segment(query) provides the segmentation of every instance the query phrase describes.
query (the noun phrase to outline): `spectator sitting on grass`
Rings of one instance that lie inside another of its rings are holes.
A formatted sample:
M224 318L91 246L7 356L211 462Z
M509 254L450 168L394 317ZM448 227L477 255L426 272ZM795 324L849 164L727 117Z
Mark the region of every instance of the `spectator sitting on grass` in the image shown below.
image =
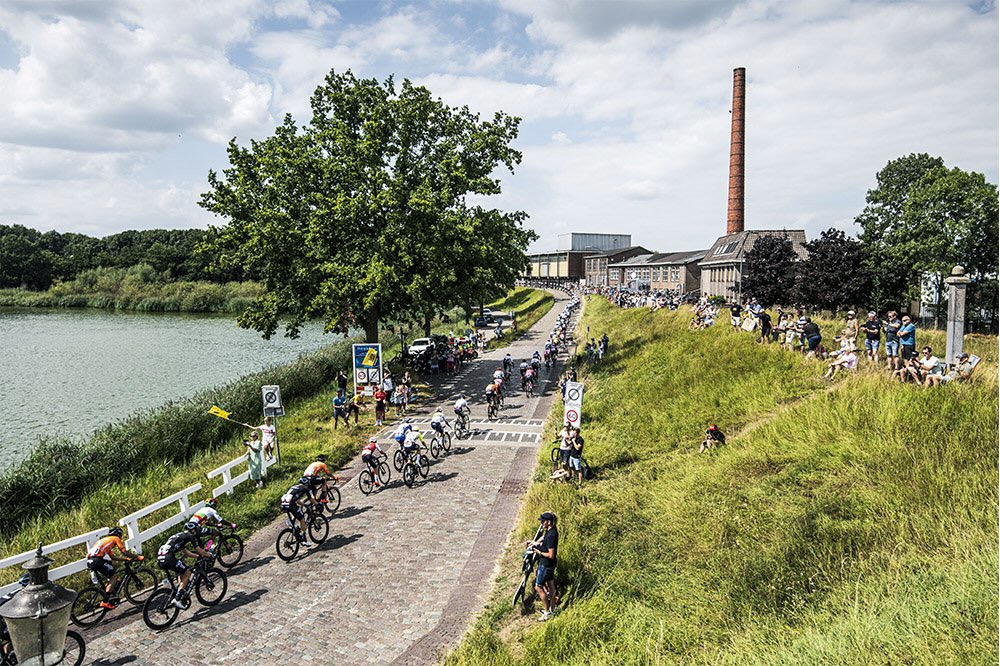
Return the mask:
M944 375L932 375L928 377L935 386L957 380L960 384L969 380L973 371L975 366L971 361L968 353L962 353L959 358L954 368Z
M839 354L837 358L829 364L828 369L824 375L824 378L832 379L836 374L839 369L856 370L858 360L856 348L848 348Z
M725 434L718 428L716 424L711 424L705 432L705 436L698 453L701 453L714 448L716 444L725 444Z
M905 383L909 379L913 379L919 384L922 380L920 373L920 369L918 360L919 356L916 352L912 352L902 359L902 366L893 372L893 376Z
M922 355L918 362L924 378L923 386L929 386L940 382L940 378L943 374L942 364L938 358L934 356L931 347L925 346L922 350Z

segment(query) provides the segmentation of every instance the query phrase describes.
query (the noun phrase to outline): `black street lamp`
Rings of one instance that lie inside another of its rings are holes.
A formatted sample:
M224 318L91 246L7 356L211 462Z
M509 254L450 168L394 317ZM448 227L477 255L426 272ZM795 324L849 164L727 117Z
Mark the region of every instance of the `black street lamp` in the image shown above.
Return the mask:
M63 662L65 642L71 609L78 593L60 586L48 580L48 569L52 561L42 555L42 548L40 543L35 558L22 567L29 572L30 582L8 602L0 607L0 615L6 623L18 662L21 666L54 666Z

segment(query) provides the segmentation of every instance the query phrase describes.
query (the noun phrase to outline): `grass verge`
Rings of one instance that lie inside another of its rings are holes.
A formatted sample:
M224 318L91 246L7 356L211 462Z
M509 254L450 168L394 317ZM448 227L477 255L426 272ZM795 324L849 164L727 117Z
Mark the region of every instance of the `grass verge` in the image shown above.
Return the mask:
M688 312L621 311L596 298L588 305L581 325L611 337L610 353L600 367L584 369L586 456L599 475L581 489L548 483L548 446L543 446L535 482L528 492L513 543L531 535L539 511L554 510L560 517L559 579L565 609L542 626L509 605L521 549L512 544L504 555L491 603L458 648L446 658L449 664L577 663L605 664L656 663L812 664L997 663L997 338L969 335L965 346L986 360L971 384L933 390L893 383L873 368L828 385L819 379L825 364L764 346L720 326L705 332L687 331ZM707 422L717 422L730 435L728 444L709 455L696 452ZM932 332L917 341L943 347ZM545 433L553 434L558 420L551 416Z

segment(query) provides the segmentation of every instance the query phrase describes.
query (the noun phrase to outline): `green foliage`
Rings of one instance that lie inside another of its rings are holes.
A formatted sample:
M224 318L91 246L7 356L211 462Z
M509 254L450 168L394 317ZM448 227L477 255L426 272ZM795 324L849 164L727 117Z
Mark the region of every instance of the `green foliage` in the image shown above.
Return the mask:
M820 238L807 242L805 246L809 256L797 266L795 285L795 297L798 302L811 306L835 311L843 306L866 307L871 294L870 276L864 262L863 248L860 242L847 236L843 231L831 228L823 232Z
M584 369L586 456L598 475L580 489L548 482L548 447L539 452L539 468L502 566L493 603L447 664L579 663L606 664L704 663L747 664L994 663L997 659L997 449L997 412L997 338L969 335L966 346L985 359L971 383L930 390L890 382L882 372L869 368L830 386L819 381L824 364L753 342L753 337L718 326L700 333L687 330L688 312L618 311L599 298L587 304L582 326L610 334L611 346L601 365ZM542 509L559 515L560 547L557 577L565 609L541 626L508 607L519 559L518 539L529 536ZM720 423L729 442L708 455L696 453L708 422ZM923 333L922 341L939 346L941 333ZM555 432L557 404L545 429Z
M998 210L996 185L987 182L982 174L946 168L942 159L924 154L912 154L889 162L877 175L877 188L868 191L866 208L854 221L862 227L861 237L874 284L874 304L880 308L891 307L898 309L909 299L916 297L922 272L931 274L938 286L956 264L962 264L974 282L970 287L970 298L975 302L992 303L991 313L995 313L995 291L998 255ZM978 292L990 291L986 299Z
M223 405L238 418L253 419L260 411L260 385L277 384L281 386L283 399L290 402L316 394L349 362L349 347L338 346L300 357L296 362L255 373L226 386L206 391L187 399L169 403L161 408L138 412L103 428L83 444L60 439L46 439L19 465L0 475L0 505L5 507L6 519L0 527L0 534L11 535L29 520L43 520L78 504L83 497L107 485L140 477L150 468L161 464L182 465L226 443L233 427L206 412L212 404Z
M392 80L358 79L349 71L343 74L330 73L311 97L312 117L302 129L288 115L272 136L242 148L233 139L228 150L230 165L221 178L213 171L200 205L228 221L209 245L222 269L239 268L259 278L267 289L239 318L240 324L271 336L283 323L287 335L295 335L306 318L322 318L328 330L344 331L355 325L363 327L369 340L377 339L379 322L422 315L426 320L445 309L500 295L526 261L522 253L535 235L521 227L525 215L467 206L466 195L490 196L500 193L500 181L492 175L500 165L511 171L522 155L509 146L516 137L519 120L499 112L486 122L468 110L448 107L424 88L404 81L398 92Z
M746 256L744 277L742 279L742 293L744 298L755 297L765 307L786 301L794 284L793 263L796 257L791 241L785 236L768 234L758 237ZM733 291L741 291L738 285Z

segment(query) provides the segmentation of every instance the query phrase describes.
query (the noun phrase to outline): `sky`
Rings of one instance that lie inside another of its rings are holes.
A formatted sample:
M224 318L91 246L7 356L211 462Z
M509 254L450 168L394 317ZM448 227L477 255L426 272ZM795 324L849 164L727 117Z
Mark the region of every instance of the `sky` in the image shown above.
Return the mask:
M467 105L487 118L498 110L523 118L516 145L524 162L503 178L503 193L488 200L499 209L526 211L539 238L532 250L554 249L557 235L573 231L631 233L633 243L661 253L706 248L726 229L733 68L746 67L746 228L805 229L810 239L831 226L856 233L854 221L879 170L894 158L921 151L998 182L998 16L995 0L806 0L341 0L1 0L0 5L0 223L102 236L128 229L205 227L225 223L197 206L209 170L227 167L225 146L233 136L241 144L270 135L286 113L306 121L309 96L330 70L420 83L451 106Z

